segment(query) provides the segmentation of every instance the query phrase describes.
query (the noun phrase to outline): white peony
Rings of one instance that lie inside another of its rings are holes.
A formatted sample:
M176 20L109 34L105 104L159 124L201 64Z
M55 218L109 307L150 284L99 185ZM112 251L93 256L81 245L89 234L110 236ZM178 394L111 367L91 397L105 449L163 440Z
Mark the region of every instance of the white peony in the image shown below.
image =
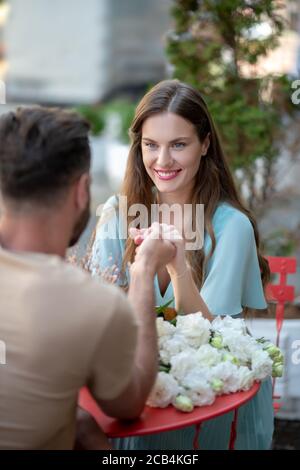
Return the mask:
M174 377L170 374L163 372L159 372L154 386L147 400L147 404L152 407L157 407L164 408L171 404L175 399L178 394L182 391Z
M249 335L245 335L236 330L224 330L223 333L223 345L229 348L231 354L239 359L241 363L246 364L251 361L251 358L254 351L257 350L257 343L255 339Z
M215 393L212 388L209 382L206 380L204 371L200 368L190 372L183 378L182 384L185 389L185 395L189 397L192 401L194 405L199 406L203 406L212 404L215 400Z
M255 381L262 380L271 375L282 376L283 357L279 349L272 344L257 342L247 331L245 321L227 316L224 318L218 317L211 323L203 317L201 313L178 316L176 327L162 318L157 319L157 326L160 363L170 366L169 373L163 372L159 373L155 384L148 399L148 405L163 408L171 404L181 410L187 412L191 412L194 406L203 406L212 404L217 395L226 394L249 390ZM215 344L211 345L212 332L214 332Z
M242 319L236 318L238 319L236 319L228 315L224 317L218 316L212 321L211 326L213 331L219 331L222 335L223 331L228 330L240 332L242 334L246 334L247 332L247 327L245 321Z
M182 335L176 334L171 337L169 336L165 336L159 339L159 352L161 361L165 364L171 364L171 358L183 351L189 351L193 352L189 346L189 345L185 338Z
M237 372L239 380L238 390L246 391L250 389L252 387L255 380L253 371L251 370L247 367L242 366L238 368Z
M273 362L266 351L259 349L254 351L252 355L251 366L252 372L253 370L255 380L263 380L267 377L272 375L272 370Z
M176 327L169 322L164 320L162 317L158 317L156 320L156 326L158 338L164 337L167 336L172 336L176 331Z
M185 376L190 372L197 368L197 359L195 356L194 351L187 350L180 353L171 358L170 362L171 366L171 374L181 383Z
M209 321L203 317L201 313L194 313L196 314L179 315L177 318L177 322L176 327L177 331L185 337L187 341L190 346L198 348L202 345L208 343L210 338L211 333L210 329L211 325Z
M215 365L221 361L222 357L222 353L217 349L208 344L204 344L206 345L202 345L195 353L195 356L197 360L197 363L201 366L211 366Z
M223 381L223 393L232 393L236 392L239 388L240 378L239 380L238 369L240 368L231 362L227 361L218 364L210 369L210 373L211 379L219 379Z

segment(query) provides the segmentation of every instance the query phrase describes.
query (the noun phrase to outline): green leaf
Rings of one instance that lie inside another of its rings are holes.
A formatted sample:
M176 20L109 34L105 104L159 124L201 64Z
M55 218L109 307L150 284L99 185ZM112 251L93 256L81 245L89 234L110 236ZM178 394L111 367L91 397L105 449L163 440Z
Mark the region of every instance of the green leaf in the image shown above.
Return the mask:
M165 304L161 306L157 307L155 307L155 308L157 315L162 314L163 314L165 308L167 308L174 300L174 298L173 298Z

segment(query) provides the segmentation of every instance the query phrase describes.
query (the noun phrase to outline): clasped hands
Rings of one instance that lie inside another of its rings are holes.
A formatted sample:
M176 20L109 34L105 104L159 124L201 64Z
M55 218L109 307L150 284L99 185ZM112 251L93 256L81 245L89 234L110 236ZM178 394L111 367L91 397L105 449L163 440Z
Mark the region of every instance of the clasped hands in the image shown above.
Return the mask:
M129 230L129 234L134 241L137 247L135 261L139 261L141 258L146 259L148 263L154 263L155 271L165 266L169 274L169 275L179 277L187 271L188 267L185 254L185 241L174 225L169 225L162 223L155 222L148 228L143 229L131 228Z

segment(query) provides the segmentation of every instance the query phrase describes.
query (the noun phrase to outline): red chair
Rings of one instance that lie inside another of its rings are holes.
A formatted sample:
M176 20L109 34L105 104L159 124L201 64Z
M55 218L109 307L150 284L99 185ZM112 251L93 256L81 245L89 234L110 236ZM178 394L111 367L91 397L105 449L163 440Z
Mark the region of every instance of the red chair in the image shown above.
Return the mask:
M287 275L292 274L296 272L296 258L282 257L275 257L269 256L267 259L269 263L271 273L275 273L279 274L279 284L268 284L266 292L268 301L276 302L276 329L277 333L276 338L276 345L279 346L281 332L284 319L284 313L285 303L294 301L295 295L295 287L287 285ZM274 394L276 379L275 377L273 380L273 400L277 400L281 397ZM274 401L274 409L276 413L279 409L281 404Z

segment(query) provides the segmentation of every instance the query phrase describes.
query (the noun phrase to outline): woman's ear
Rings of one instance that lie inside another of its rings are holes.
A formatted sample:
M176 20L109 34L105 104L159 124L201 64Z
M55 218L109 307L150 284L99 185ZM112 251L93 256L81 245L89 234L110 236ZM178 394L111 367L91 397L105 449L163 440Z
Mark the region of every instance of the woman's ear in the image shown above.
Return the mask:
M202 154L204 157L207 153L210 143L210 133L208 133L205 138L202 144Z

